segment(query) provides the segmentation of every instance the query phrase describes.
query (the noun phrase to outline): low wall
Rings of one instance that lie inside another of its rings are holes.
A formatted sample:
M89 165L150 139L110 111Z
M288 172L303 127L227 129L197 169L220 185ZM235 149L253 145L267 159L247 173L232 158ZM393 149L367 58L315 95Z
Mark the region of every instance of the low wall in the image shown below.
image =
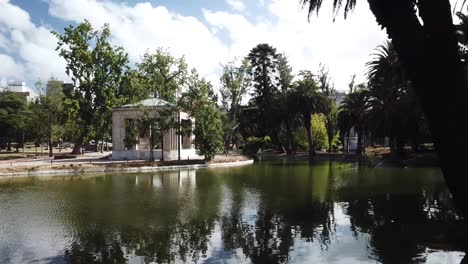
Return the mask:
M83 167L81 168L77 167L73 169L62 169L48 170L26 171L18 172L0 173L0 177L16 177L39 176L57 176L73 174L94 173L105 173L128 172L150 172L177 170L208 168L230 167L237 166L243 166L253 164L255 160L244 160L246 161L225 162L221 163L201 164L186 165L164 166L159 167L157 166L128 167L107 167L103 166L95 167Z
M125 150L121 151L113 150L112 153L112 160L149 160L150 155L149 150ZM181 149L180 152L181 160L194 159L198 159L203 157L198 156L195 149ZM173 150L169 151L164 151L164 160L178 160L178 150ZM154 156L155 160L161 160L161 150L154 150Z

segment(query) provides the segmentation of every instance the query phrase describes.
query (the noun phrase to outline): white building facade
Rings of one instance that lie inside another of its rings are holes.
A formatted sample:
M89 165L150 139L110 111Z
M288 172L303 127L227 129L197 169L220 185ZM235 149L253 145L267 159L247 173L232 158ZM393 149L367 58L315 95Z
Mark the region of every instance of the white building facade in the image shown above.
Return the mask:
M182 133L178 133L177 129L171 129L163 135L162 146L158 142L153 150L155 160L160 160L164 154L164 160L178 160L179 158L183 160L200 158L197 154L193 143L194 139L193 130L195 121L187 112L179 111L177 107L173 104L157 98L153 98L144 100L136 104L132 104L113 109L112 113L112 134L113 142L112 159L117 160L149 160L150 156L150 142L148 137L137 135L135 139L136 143L131 146L125 143L126 134L131 126L135 126L136 122L145 114L153 116L157 116L159 112L169 110L173 115L174 119L184 126L192 128Z

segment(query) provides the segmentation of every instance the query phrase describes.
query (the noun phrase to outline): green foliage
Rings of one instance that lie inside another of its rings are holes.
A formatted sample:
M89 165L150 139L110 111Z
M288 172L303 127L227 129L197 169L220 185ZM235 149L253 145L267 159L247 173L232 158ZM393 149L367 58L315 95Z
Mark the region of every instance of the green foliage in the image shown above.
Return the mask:
M312 123L311 114L324 113L330 110L330 100L321 92L313 74L309 71L303 71L299 74L302 78L296 81L290 94L288 100L292 102L290 110L294 113L299 116L302 124L306 129L309 146L315 146L314 133L312 129ZM315 155L315 147L309 147L309 156Z
M289 64L287 57L285 54L279 54L278 57L278 64L279 80L279 84L282 93L286 93L291 87L291 86L294 76L292 73L292 68Z
M230 144L238 142L237 141L235 136L239 128L240 123L239 118L241 110L241 103L247 92L250 82L250 75L249 77L246 61L244 61L241 66L236 66L235 62L231 62L225 65L222 65L223 69L222 75L220 79L221 85L220 91L221 99L221 104L225 113L223 116L225 149L227 151Z
M84 22L76 26L67 26L63 34L52 32L58 39L57 51L59 49L59 55L66 60L66 72L71 78L76 88L77 88L72 97L73 100L77 101L77 119L72 121L76 123L79 130L79 136L75 139L77 148L81 145L87 136L94 134L96 138L102 139L106 133L110 133L111 109L116 106L120 101L118 98L118 87L127 68L128 56L121 47L112 47L108 40L110 36L110 29L106 23L99 31L94 29L89 21L85 20Z
M141 109L143 113L137 120L139 130L141 135L149 139L150 151L150 161L154 161L154 148L157 143L160 142L163 149L164 149L164 144L163 140L164 136L169 130L178 128L178 123L176 117L176 112L172 109L159 109L155 108L151 109L145 107ZM164 150L162 153L161 159L164 160Z
M138 69L142 86L147 89L147 95L163 99L170 102L175 102L177 92L180 92L181 87L184 85L187 77L187 65L184 57L178 58L173 56L166 50L160 48L154 53L150 53L146 51L142 58L141 62L136 65Z
M15 140L19 143L22 139L22 135L24 135L25 130L30 122L30 112L28 108L27 102L25 97L16 93L7 91L0 94L0 141L8 143Z
M32 122L35 126L35 136L36 142L41 143L45 140L49 145L49 156L53 156L53 151L52 144L64 136L64 130L61 128L65 122L64 107L64 99L65 97L63 91L62 83L51 77L48 81L47 87L41 81L37 81L35 85L39 93L39 96L34 103L31 104L32 114Z
M260 131L257 133L263 136L267 134L272 136L272 135L276 129L275 125L277 120L274 116L273 105L274 107L274 99L278 92L278 86L279 84L277 79L278 65L278 55L275 48L267 44L259 44L250 51L247 57L248 62L253 85L252 98L254 104L257 108L257 112L256 116Z
M309 146L306 129L303 127L299 127L299 128L295 130L293 135L294 139L295 149L299 151L307 151L309 147Z
M137 142L138 144L138 137L139 133L136 123L135 125L135 120L129 119L127 120L125 120L125 131L124 144L126 149L128 150L132 150L134 147Z
M311 127L314 145L315 149L319 150L326 149L328 145L328 139L327 132L325 124L326 120L326 117L322 114L315 114L311 115Z
M205 159L209 161L215 156L217 152L221 150L223 146L223 140L222 136L223 132L223 126L221 120L221 114L214 104L210 103L205 103L200 105L194 115L195 119L195 130L194 128L195 141L194 142L201 155L204 155Z
M330 152L334 149L333 146L333 140L338 129L338 114L339 110L334 99L336 92L331 82L331 78L329 77L329 73L327 68L323 65L321 65L318 75L318 82L322 93L326 96L329 101L329 106L324 113L325 117L325 125L327 133L328 144L327 147L328 152Z
M213 91L212 85L203 78L200 78L198 74L194 69L188 79L188 92L180 102L181 107L188 109L192 116L195 117L195 127L194 131L195 139L194 143L200 154L204 155L205 160L211 160L217 152L221 150L223 146L223 126L221 113L217 107L216 104L217 99Z
M256 137L248 137L246 141L246 143L244 147L244 153L250 155L254 155L261 149L265 149L271 146L271 138L268 136L266 136L262 138Z

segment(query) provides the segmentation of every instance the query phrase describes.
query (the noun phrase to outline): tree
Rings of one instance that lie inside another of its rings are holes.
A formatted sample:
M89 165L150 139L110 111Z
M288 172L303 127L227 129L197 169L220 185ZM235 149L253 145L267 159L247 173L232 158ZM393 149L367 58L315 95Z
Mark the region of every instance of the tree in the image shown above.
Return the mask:
M222 139L223 128L221 120L221 115L219 111L214 104L210 103L206 103L201 105L200 105L198 110L194 112L195 122L195 127L194 132L195 138L194 142L196 147L199 151L201 155L204 155L206 161L210 161L215 155L218 151L222 149L223 145L223 137Z
M137 66L142 84L148 91L148 96L160 98L169 102L176 102L176 95L184 84L187 77L187 65L184 57L177 58L171 55L169 51L159 48L153 54L148 51L143 55L142 60Z
M331 81L328 70L324 65L321 65L319 71L317 78L318 78L318 83L322 92L328 99L330 101L328 111L324 113L325 117L325 125L327 133L328 141L328 152L332 152L332 144L338 129L337 126L338 118L338 114L339 110L336 104L335 97L336 92Z
M0 135L0 140L6 143L8 151L11 151L11 142L15 139L17 143L16 150L18 153L19 146L19 142L22 142L23 149L24 151L24 142L25 128L26 128L30 118L30 114L25 96L9 91L5 91L0 94L0 131L3 131Z
M286 54L279 54L278 57L278 63L279 83L280 89L282 93L286 93L291 87L292 81L293 83L294 76L292 73L292 68L289 63Z
M278 67L279 79L280 93L274 105L276 106L276 112L278 112L277 116L286 131L286 139L287 141L286 150L288 154L293 154L294 142L294 137L293 130L296 126L296 113L293 111L295 103L288 100L289 93L291 92L291 88L294 77L292 73L292 68L289 64L286 54L278 54Z
M149 161L155 161L154 154L154 150L156 143L160 142L161 146L161 160L164 161L164 136L169 130L177 128L178 124L176 113L173 107L169 106L163 108L157 107L154 102L150 110L143 106L143 115L139 117L138 122L137 120L140 134L148 138L149 142L150 154Z
M422 114L414 97L410 90L410 84L407 79L405 73L398 56L391 42L387 42L378 46L372 60L366 64L368 72L367 73L369 81L368 92L368 103L369 107L368 116L368 125L369 129L374 135L385 136L390 139L390 149L392 154L397 154L401 156L404 154L404 147L405 139L412 136L410 134L417 136L418 124ZM416 139L412 140L417 144Z
M127 55L121 47L112 47L108 40L110 36L110 29L106 23L100 30L94 30L90 22L86 20L77 26L67 26L63 34L52 32L58 39L57 50L59 50L59 55L64 58L67 64L66 68L66 72L71 78L76 89L71 98L77 102L77 119L73 120L77 125L79 132L75 142L74 154L78 154L84 141L92 136L96 139L96 148L98 145L98 140L103 138L110 130L111 114L111 109L117 105L117 89L124 73L127 67L128 59Z
M357 130L358 140L357 145L356 154L361 155L363 151L363 144L362 140L364 135L366 117L368 106L367 102L368 98L368 92L365 88L361 86L361 87L348 94L340 107L339 120L346 120L347 124L341 126L346 126L350 129L352 126Z
M328 148L328 138L326 126L326 116L323 114L312 114L311 117L311 128L314 145L313 147L317 150L321 150L325 148Z
M235 135L238 130L240 124L239 117L241 110L241 103L247 92L250 82L247 66L245 60L240 66L236 66L234 61L222 66L224 70L220 79L221 85L220 91L221 99L221 104L226 114L227 119L224 126L225 130L224 135L224 146L226 153L235 139Z
M311 115L315 113L322 113L326 112L329 108L329 101L327 97L321 93L312 73L309 71L302 71L299 75L303 78L295 82L293 90L291 94L291 101L296 102L296 105L294 111L301 116L303 126L304 126L307 132L307 136L309 145L309 158L312 159L312 157L316 155L313 139L312 131L311 126Z
M453 24L451 4L449 0L422 0L418 1L408 0L368 0L371 10L375 16L378 24L385 28L398 54L420 102L433 137L443 173L448 186L454 196L454 200L465 216L468 216L468 194L465 190L468 186L468 178L460 176L459 172L464 170L464 166L468 161L468 157L464 152L468 147L468 143L465 139L468 128L468 124L459 121L468 115L468 108L464 99L468 97L468 89L457 40L456 30ZM333 5L335 11L343 7L345 15L355 6L357 0L336 0ZM308 7L309 15L321 8L322 0L302 0L301 2ZM455 146L452 142L461 142ZM441 87L445 89L442 93Z
M47 140L49 152L49 157L53 157L53 142L61 138L61 129L59 129L63 122L64 98L62 83L58 81L52 76L48 81L47 86L44 86L40 80L35 83L36 88L39 92L39 96L36 102L34 109L32 112L36 120L35 124L37 125L36 129L41 131L38 136Z
M191 114L195 119L195 126L194 133L195 137L194 144L199 151L205 158L208 161L212 159L218 151L222 149L223 145L223 125L221 119L221 114L216 105L216 100L211 84L203 78L200 78L198 74L195 70L193 70L188 80L188 93L182 98L180 103L183 108L188 109Z
M259 127L261 136L270 135L272 139L277 145L281 145L279 141L278 133L278 129L275 125L277 120L274 115L273 106L273 102L278 92L278 82L279 78L278 73L278 55L275 48L267 44L259 44L251 50L248 55L247 58L249 62L250 73L252 80L253 88L252 99L258 109L257 120Z

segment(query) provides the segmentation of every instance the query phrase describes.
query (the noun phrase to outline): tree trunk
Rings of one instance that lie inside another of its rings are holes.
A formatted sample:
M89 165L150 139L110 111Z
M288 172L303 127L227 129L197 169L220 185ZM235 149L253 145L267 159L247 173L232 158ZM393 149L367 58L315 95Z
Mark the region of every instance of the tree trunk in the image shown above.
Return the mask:
M401 137L397 137L396 140L396 151L397 157L401 158L404 157L405 153L404 148L405 143L403 139Z
M360 128L357 128L357 137L358 135L357 144L356 153L357 155L361 155L362 153L362 132Z
M76 141L74 145L73 149L71 153L73 155L78 155L82 154L81 151L82 151L83 139L81 138L77 140Z
M395 148L395 137L392 135L390 135L389 138L388 143L390 151L390 154L393 155L396 153Z
M103 153L104 149L104 143L105 139L103 135L101 141L102 143L100 148L100 152Z
M22 129L22 151L24 155L25 151L25 143L24 145L25 141L24 129Z
M350 153L349 152L349 147L350 133L350 128L347 132L346 148L346 152Z
M449 0L418 0L418 9L423 25L419 21L414 8L408 0L369 0L370 7L376 17L379 24L386 28L388 34L392 41L420 101L429 125L434 141L446 182L452 194L456 204L466 218L468 215L468 178L459 171L465 171L465 166L468 162L468 156L465 152L468 147L468 123L462 121L468 116L468 108L465 103L468 93L463 66L458 53L458 45L452 18L452 12ZM457 142L456 146L452 142Z
M48 143L49 151L49 157L53 157L53 146L52 141L49 137Z
M151 125L150 126L149 132L150 134L149 139L150 143L149 141L150 149L149 153L150 155L149 160L150 162L154 162L155 161L154 154L154 133L153 133Z
M287 148L287 154L292 155L293 153L293 135L289 120L286 120L285 125L286 123L286 128L288 141Z
M162 133L161 140L161 161L164 161L164 133Z
M305 118L304 122L306 127L308 141L309 147L309 157L310 161L315 155L316 157L316 153L313 140L311 123L310 118L310 114L309 116L308 114L309 118Z
M81 147L83 144L84 143L80 142L77 141L73 147L72 153L70 154L76 155L80 155L81 153Z
M281 153L285 153L286 151L286 150L279 137L279 134L277 130L275 128L274 133L274 138L276 142L277 147L280 151Z
M95 152L99 152L99 143L97 142L99 142L98 138L100 137L96 136L94 140L95 141L95 145L94 150Z
M11 152L11 141L8 141L7 146L7 151L10 152Z
M411 145L413 152L417 153L418 151L419 153L419 143L417 137L418 136L414 136L412 140L411 141Z

